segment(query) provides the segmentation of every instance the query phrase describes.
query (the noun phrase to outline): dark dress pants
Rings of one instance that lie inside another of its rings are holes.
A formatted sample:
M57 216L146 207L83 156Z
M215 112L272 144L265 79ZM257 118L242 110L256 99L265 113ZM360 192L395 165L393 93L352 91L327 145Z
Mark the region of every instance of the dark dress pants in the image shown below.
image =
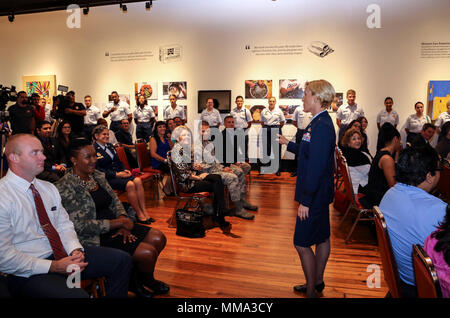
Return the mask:
M106 296L114 298L123 297L127 297L129 278L132 261L130 255L120 250L111 248L95 246L85 246L85 262L88 262L88 266L81 272L81 279L105 277L106 281L105 285L106 291ZM55 273L44 274L36 275L27 278L12 275L8 276L8 282L11 293L15 296L38 298L86 298L90 296L82 288L68 288L67 281L68 276Z
M277 139L277 134L282 134L281 127L282 126L276 125L272 126L264 126L262 136L263 149L264 149L263 153L264 159L270 158L272 150L272 138ZM276 155L274 149L274 160L278 160L278 169L269 173L275 173L281 171L281 144L275 141L275 146L278 146L278 155ZM267 163L263 163L266 167L271 165L270 161ZM274 137L271 136L274 135Z
M210 174L200 181L196 181L194 186L188 191L189 193L202 192L212 192L214 195L214 201L215 219L219 224L223 224L225 222L224 215L225 206L224 185L221 176L216 174Z

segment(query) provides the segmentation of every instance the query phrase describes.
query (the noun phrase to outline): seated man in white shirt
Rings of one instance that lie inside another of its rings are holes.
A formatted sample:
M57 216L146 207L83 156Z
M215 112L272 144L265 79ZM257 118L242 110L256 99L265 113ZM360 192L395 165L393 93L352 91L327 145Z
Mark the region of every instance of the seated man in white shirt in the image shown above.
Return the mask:
M6 154L9 165L9 170L6 176L0 180L0 191L3 195L0 204L0 235L2 243L0 247L0 271L9 275L8 284L13 296L79 298L89 297L87 293L79 287L73 288L75 277L66 277L74 271L68 266L74 265L79 271L72 274L82 279L101 277L106 277L106 292L108 297L127 297L129 274L131 267L131 257L121 250L90 246L80 246L73 224L61 203L59 192L53 184L35 178L43 170L45 157L41 143L34 135L19 134L10 138L6 145Z

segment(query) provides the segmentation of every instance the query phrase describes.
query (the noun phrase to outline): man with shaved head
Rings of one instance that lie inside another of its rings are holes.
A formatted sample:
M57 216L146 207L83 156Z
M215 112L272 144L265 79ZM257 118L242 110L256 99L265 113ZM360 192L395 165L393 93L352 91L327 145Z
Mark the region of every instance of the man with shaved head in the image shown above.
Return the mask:
M0 235L2 243L0 247L0 271L8 275L8 284L13 296L42 297L85 298L89 295L74 282L74 277L81 274L81 279L106 276L106 294L111 297L127 297L128 278L131 265L131 257L126 253L117 249L81 245L77 237L73 224L61 203L59 192L52 183L35 178L43 171L45 158L42 145L38 138L29 134L16 134L9 139L5 148L9 169L5 177L0 180L0 192L2 196L0 203ZM66 277L74 271L73 275Z

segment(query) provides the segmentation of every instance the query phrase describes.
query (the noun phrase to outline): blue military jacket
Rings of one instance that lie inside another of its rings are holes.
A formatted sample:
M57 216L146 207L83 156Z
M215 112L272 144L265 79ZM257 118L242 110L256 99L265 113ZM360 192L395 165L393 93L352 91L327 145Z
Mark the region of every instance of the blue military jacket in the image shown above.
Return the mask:
M332 121L327 111L324 111L316 116L305 129L300 145L289 141L288 150L294 153L298 153L297 176L295 196L295 200L303 205L313 209L327 206L333 201L334 193L334 185L333 181L334 175L334 157L336 136Z
M123 163L121 162L113 145L109 143L106 143L106 147L113 153L114 157L112 159L110 156L97 142L94 142L94 147L96 152L97 158L96 168L101 171L104 172L107 179L116 178L116 173L125 170Z

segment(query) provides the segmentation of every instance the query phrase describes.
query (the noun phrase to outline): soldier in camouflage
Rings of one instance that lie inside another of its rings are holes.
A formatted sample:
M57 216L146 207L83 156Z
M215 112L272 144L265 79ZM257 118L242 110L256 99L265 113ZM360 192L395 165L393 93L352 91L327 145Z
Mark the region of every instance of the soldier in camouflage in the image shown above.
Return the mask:
M206 122L202 122L201 129L201 142L197 142L194 147L194 169L202 172L206 172L220 175L224 184L226 185L229 191L231 200L235 207L234 215L241 218L250 220L254 219L254 215L248 212L244 208L244 203L242 199L243 197L245 201L246 184L245 175L242 170L235 169L236 173L229 167L225 167L219 163L215 156L214 144L209 141L209 124Z

